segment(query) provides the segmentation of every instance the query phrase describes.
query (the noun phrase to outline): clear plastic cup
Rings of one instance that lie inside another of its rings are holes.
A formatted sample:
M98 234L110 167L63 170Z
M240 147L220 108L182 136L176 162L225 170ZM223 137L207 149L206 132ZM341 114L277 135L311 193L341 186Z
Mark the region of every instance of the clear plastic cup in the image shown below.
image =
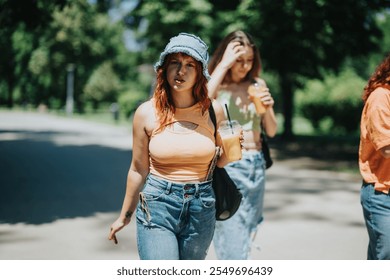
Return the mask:
M235 120L229 121L223 121L220 123L218 131L220 135L222 141L223 151L226 155L229 162L240 160L242 158L242 154L240 138L242 129L241 125Z
M251 97L256 109L257 115L261 115L265 113L267 109L267 106L262 103L260 96L261 92L264 90L265 86L258 84L260 83L255 82L248 87L248 93Z

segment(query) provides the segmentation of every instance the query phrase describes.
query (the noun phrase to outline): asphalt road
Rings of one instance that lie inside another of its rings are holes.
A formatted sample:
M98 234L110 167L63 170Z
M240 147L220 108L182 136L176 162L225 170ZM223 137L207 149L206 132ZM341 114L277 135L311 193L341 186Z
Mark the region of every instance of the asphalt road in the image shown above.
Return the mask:
M131 128L98 124L80 120L30 112L0 112L0 260L93 260L138 259L134 221L118 235L119 244L115 245L107 239L109 227L118 214L122 203L127 172L131 158ZM359 201L360 180L355 176L337 172L321 171L301 167L300 161L311 161L305 157L281 161L275 160L274 166L267 171L267 178L265 202L265 219L258 232L251 255L252 259L275 260L365 260L368 239ZM207 259L216 259L212 246Z

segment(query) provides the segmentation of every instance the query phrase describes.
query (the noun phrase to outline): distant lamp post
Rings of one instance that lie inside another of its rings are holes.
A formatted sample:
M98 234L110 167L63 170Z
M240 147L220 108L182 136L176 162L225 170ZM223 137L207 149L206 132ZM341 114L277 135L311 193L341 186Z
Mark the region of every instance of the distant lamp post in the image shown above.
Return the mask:
M74 102L74 73L75 65L73 64L68 64L67 67L67 88L66 107L66 112L67 116L71 116L73 114Z

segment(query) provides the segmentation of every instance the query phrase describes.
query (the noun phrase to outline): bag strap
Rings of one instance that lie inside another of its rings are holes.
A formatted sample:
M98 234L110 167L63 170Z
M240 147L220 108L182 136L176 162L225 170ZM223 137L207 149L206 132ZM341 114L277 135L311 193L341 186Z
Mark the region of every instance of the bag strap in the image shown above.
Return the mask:
M209 114L212 121L214 125L215 129L214 133L214 137L216 138L217 126L216 121L216 117L212 102L212 100L209 108Z
M267 142L267 137L263 124L260 125L261 129L261 140L265 142Z
M213 173L216 166L217 161L220 153L220 147L216 146L215 153L210 165L207 176L206 175L206 180L211 180L212 178ZM214 136L216 140L217 125L216 121L216 117L214 109L212 104L211 102L209 109L209 114L211 119L215 127Z
M215 111L211 101L211 103L209 109L209 114L212 121L214 125L215 129L214 134L215 140L216 142L217 136L217 124ZM221 147L220 147L216 145L216 153L219 158L220 155Z

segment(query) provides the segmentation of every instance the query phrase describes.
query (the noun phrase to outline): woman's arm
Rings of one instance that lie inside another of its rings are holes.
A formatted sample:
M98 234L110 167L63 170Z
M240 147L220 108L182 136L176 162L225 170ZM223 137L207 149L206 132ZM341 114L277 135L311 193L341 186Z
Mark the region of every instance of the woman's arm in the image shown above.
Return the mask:
M262 124L267 136L272 138L276 135L277 129L277 122L273 107L274 105L274 100L264 80L260 79L257 79L259 83L265 86L265 89L262 91L261 96L261 100L263 104L267 106L267 110L266 111L262 117Z
M117 220L112 225L108 239L113 240L117 244L118 242L116 236L117 232L130 223L131 217L135 210L139 200L139 194L142 187L149 172L149 152L148 148L149 142L149 137L146 131L147 123L151 116L155 115L151 111L152 108L150 102L148 102L141 105L135 112L133 124L133 138L132 161L127 176L126 191L120 214Z
M273 107L269 107L263 117L262 123L267 136L272 138L273 137L276 135L277 129L277 123Z

